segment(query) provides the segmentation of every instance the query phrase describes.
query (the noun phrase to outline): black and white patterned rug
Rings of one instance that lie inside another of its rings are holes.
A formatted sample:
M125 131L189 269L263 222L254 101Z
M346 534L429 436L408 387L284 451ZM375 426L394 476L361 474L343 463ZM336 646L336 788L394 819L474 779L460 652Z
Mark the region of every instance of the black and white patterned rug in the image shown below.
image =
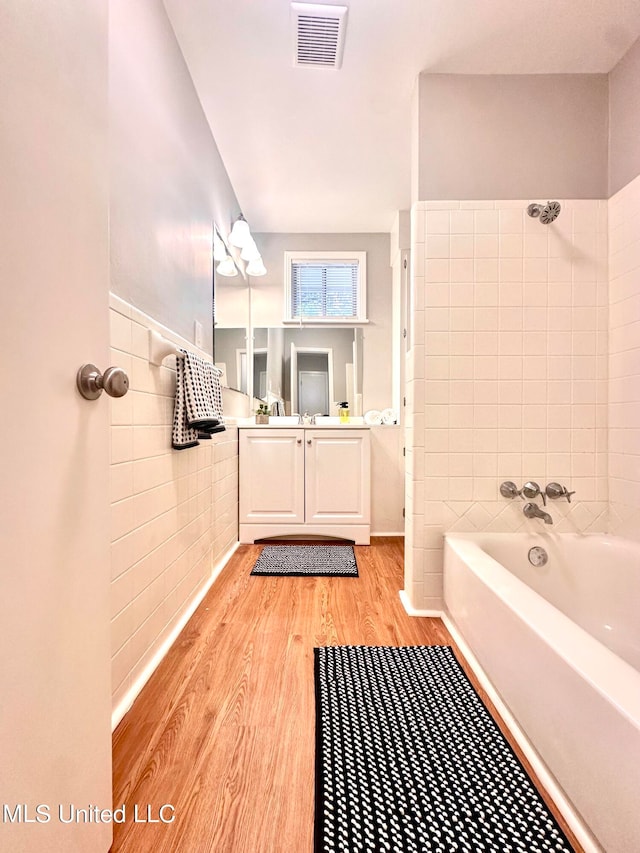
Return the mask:
M573 849L526 773L522 765L467 678L449 646L382 647L340 646L315 649L316 709L316 804L315 853L380 853L425 853L503 853L569 853Z
M359 577L353 547L349 545L265 545L251 572L252 575L276 575L303 576L310 575Z

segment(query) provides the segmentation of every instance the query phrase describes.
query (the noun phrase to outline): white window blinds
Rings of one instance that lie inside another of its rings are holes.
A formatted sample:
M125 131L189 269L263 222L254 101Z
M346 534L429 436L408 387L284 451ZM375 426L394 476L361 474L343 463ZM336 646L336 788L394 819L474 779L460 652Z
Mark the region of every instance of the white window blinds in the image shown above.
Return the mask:
M292 260L290 271L290 319L332 318L337 319L357 319L360 312L360 262L356 259L338 260Z

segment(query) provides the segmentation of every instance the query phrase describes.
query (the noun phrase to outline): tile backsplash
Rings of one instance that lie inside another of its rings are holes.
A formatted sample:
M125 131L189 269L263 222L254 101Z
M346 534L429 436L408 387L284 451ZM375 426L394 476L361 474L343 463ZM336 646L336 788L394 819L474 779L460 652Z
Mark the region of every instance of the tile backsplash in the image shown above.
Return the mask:
M412 277L413 325L407 367L406 590L415 608L438 611L442 605L442 552L444 532L454 531L535 529L540 522L524 519L521 502L510 502L500 497L499 482L510 479L520 486L529 479L543 486L554 479L577 491L572 504L560 500L551 507L555 531L603 531L607 523L607 375L608 345L607 202L599 200L561 200L561 216L548 227L526 215L528 200L488 201L418 202L412 209Z
M170 447L175 383L174 357L168 357L160 367L148 363L148 330L153 327L180 345L197 351L193 345L161 327L148 317L112 294L110 302L112 363L124 368L130 376L130 390L125 397L109 401L111 407L112 675L114 723L120 718L146 678L168 638L172 635L237 541L238 451L237 430L234 426L193 448L177 452Z

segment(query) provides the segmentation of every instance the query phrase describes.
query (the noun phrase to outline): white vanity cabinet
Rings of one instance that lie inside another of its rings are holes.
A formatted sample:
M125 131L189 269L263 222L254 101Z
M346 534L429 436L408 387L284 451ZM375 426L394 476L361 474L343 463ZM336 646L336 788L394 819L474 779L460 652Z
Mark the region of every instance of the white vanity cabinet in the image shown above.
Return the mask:
M263 427L239 429L239 542L249 543L261 538L297 534L335 536L354 540L358 544L370 544L370 435L368 429L344 428L283 428Z

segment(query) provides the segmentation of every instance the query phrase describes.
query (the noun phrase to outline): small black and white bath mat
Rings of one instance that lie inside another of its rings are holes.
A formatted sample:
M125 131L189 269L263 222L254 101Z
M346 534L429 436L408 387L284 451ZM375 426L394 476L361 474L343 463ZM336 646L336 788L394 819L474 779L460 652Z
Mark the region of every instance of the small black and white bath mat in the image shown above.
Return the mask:
M251 572L252 575L273 575L304 576L309 575L358 577L358 571L353 548L349 545L265 545Z
M316 717L316 802L315 853L389 852L394 853L498 853L570 853L573 849L448 646L384 647L340 646L315 649Z

